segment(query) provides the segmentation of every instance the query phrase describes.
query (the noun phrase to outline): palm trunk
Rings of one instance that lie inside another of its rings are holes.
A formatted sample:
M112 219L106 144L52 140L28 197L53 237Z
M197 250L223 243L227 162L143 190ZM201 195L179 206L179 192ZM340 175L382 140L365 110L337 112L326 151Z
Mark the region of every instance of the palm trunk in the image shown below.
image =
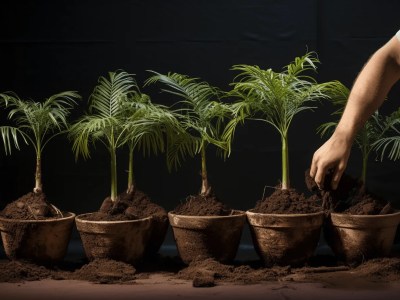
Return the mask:
M117 170L116 153L116 149L114 148L110 148L111 162L111 200L115 203L117 199Z
M362 151L362 169L361 178L363 186L365 187L366 183L367 169L368 160L369 156L369 151L366 151L368 150L364 148Z
M207 171L206 162L206 154L205 147L202 147L201 150L201 167L202 165L201 173L202 183L201 190L200 194L203 196L208 196L210 192L210 187L208 181Z
M39 151L36 156L36 161L35 180L35 185L34 190L33 188L34 193L38 193L42 192L42 176L41 159L41 155Z
M128 175L128 182L127 189L126 193L129 194L134 192L135 188L135 182L133 170L133 147L130 146L129 149Z
M287 134L283 135L282 136L282 186L282 190L286 190L290 188L289 175L289 156L288 143L288 139Z

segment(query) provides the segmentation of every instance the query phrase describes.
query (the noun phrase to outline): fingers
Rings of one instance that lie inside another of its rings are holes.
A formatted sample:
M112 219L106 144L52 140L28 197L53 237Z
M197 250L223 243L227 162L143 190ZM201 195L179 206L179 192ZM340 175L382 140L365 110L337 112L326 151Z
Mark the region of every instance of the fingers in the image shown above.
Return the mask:
M331 185L332 189L335 190L337 189L338 185L343 174L345 168L343 164L339 164L335 170L332 178Z

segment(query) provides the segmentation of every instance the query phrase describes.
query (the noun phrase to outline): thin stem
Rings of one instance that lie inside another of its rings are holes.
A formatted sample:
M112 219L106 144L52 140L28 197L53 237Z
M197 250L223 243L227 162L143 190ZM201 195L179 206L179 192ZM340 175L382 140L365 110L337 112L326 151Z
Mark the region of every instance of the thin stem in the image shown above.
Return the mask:
M133 170L133 147L131 146L130 145L129 150L128 175L128 179L127 192L125 193L129 194L133 192L135 188L135 182Z
M362 150L362 170L361 179L364 186L366 185L367 166L368 165L369 151L368 152L365 146Z
M288 143L288 139L287 134L283 134L281 139L282 141L282 190L285 190L290 188L289 175L289 156Z
M42 182L42 176L41 157L41 152L39 151L37 151L36 157L36 161L35 180L35 185L34 190L33 188L34 193L38 193L42 192L42 187L43 189Z
M210 192L210 188L209 186L207 173L206 160L206 153L204 145L201 149L201 164L202 168L201 171L202 183L201 190L200 194L203 196L208 196Z
M117 199L117 168L116 153L116 149L111 147L110 146L111 162L111 199L114 203Z

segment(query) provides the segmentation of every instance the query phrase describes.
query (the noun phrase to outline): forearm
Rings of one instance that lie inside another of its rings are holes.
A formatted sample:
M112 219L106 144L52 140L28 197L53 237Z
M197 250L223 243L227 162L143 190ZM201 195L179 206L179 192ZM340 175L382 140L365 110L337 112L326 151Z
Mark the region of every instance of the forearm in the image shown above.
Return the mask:
M350 94L345 110L336 130L334 135L350 143L353 141L355 136L359 130L365 123L368 118L379 108L393 84L400 78L400 42L394 37L385 45L372 56L363 69L356 80Z

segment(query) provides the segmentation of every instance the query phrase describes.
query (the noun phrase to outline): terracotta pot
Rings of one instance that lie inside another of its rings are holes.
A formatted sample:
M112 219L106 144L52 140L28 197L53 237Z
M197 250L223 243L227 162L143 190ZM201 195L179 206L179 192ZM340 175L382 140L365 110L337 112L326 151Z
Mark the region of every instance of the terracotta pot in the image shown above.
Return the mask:
M313 254L318 244L321 230L323 224L324 216L323 212L304 214L270 214L256 213L251 210L246 212L248 221L250 225L251 233L256 252L267 266L278 265L290 265L295 266L304 264Z
M243 227L245 223L246 217L245 212L241 211L232 211L232 214L227 216L195 216L179 215L169 211L168 215L180 257L184 263L188 264L193 260L200 257L205 258L213 258L221 262L228 262L234 260L239 245Z
M45 264L53 264L61 261L65 256L70 238L75 216L72 212L65 212L63 218L42 220L20 220L16 219L0 218L0 228L2 240L7 257L14 260L19 259L28 260Z
M134 263L141 259L143 255L151 233L152 217L135 220L117 221L93 221L84 219L91 214L90 213L77 216L75 220L78 231L80 235L85 253L89 260L104 258L122 261L129 263Z
M324 227L324 232L325 238L328 244L339 259L350 264L356 264L371 258L386 256L390 253L393 243L398 225L400 221L400 211L392 214L378 215L355 215L336 213L331 213Z

